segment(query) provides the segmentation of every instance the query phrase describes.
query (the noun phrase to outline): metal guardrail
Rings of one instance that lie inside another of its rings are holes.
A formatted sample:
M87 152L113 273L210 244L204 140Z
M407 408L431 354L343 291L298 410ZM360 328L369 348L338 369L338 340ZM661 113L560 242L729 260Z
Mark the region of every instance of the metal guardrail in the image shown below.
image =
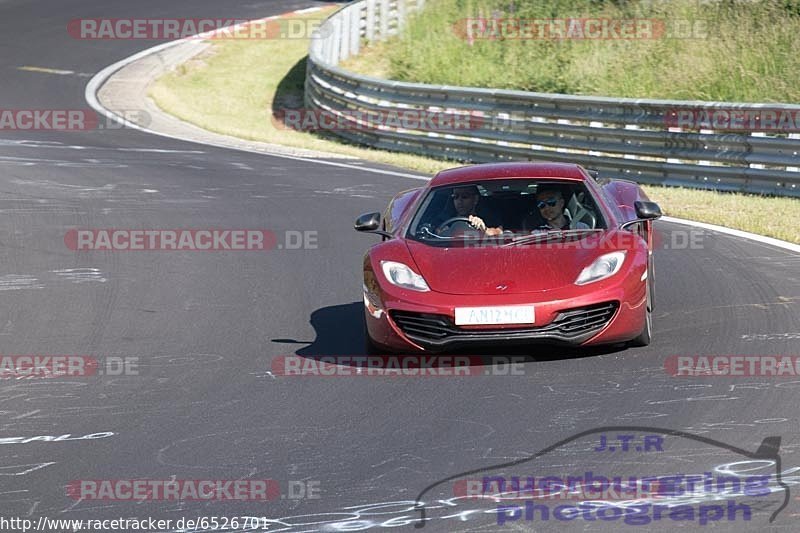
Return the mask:
M364 43L399 34L408 13L422 8L425 0L363 0L345 6L323 22L310 47L305 85L306 108L338 117L353 126L330 131L345 140L378 148L463 161L482 162L509 160L538 160L572 162L597 169L606 177L628 179L642 183L715 189L800 197L800 134L741 131L733 133L708 130L686 131L670 126L675 113L717 108L754 113L765 109L789 111L800 119L800 105L659 100L580 96L408 83L363 76L338 68L339 62L358 54ZM375 116L406 110L467 117L470 127L445 131L428 127L393 127L357 119L368 114Z

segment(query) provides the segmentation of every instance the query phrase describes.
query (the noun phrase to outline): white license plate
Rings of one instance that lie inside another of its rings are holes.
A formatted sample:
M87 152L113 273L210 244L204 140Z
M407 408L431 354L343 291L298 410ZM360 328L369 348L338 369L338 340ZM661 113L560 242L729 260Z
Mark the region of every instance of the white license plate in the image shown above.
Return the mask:
M481 307L455 308L455 325L487 325L510 324L533 324L535 320L534 310L534 306L496 306L492 307Z

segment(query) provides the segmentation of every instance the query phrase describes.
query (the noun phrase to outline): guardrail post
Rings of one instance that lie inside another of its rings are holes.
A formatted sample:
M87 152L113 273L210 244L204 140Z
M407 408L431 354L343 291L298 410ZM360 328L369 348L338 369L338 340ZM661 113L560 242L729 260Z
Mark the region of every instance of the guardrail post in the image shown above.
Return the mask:
M401 32L406 21L407 13L407 9L406 0L397 0L397 26L396 24L398 34Z
M366 10L365 33L367 42L370 43L374 41L375 37L375 29L376 23L375 10L376 6L375 1L377 0L366 0Z
M389 0L381 0L379 18L380 16L380 37L379 35L380 40L384 40L388 37L389 25L389 21L390 9Z
M361 5L356 4L351 8L350 29L350 44L349 46L351 55L358 55L360 51L361 27L361 22L362 18L361 13Z
M336 66L339 61L339 52L341 44L341 19L336 18L332 20L333 24L332 33L330 37L329 64Z
M339 54L338 55L339 61L344 61L349 57L350 53L349 44L350 46L350 32L351 34L350 24L351 18L350 13L355 6L351 6L346 8L345 8L340 18L341 22L341 33Z

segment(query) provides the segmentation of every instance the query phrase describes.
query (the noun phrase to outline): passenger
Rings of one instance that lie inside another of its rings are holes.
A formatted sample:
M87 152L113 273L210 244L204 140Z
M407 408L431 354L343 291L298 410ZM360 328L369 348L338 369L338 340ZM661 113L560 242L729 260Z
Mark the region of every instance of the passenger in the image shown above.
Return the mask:
M545 188L538 191L536 195L536 205L542 218L545 220L545 224L540 226L538 229L551 230L586 229L590 229L588 225L580 221L576 221L573 225L564 212L565 203L561 190L554 188Z

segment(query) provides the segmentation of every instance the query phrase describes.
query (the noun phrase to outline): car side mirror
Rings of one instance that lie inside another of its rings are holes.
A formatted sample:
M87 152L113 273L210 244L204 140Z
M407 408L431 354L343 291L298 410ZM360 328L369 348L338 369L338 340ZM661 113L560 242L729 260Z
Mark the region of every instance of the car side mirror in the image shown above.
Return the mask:
M661 209L657 203L648 201L635 201L634 204L635 210L638 218L648 220L656 219L662 216Z
M380 227L381 219L381 215L378 211L373 213L369 213L363 214L357 218L354 225L354 229L361 232L376 231Z
M620 229L626 229L636 224L647 221L654 220L662 216L662 213L657 203L646 201L635 201L634 206L637 218L626 222L620 225Z

